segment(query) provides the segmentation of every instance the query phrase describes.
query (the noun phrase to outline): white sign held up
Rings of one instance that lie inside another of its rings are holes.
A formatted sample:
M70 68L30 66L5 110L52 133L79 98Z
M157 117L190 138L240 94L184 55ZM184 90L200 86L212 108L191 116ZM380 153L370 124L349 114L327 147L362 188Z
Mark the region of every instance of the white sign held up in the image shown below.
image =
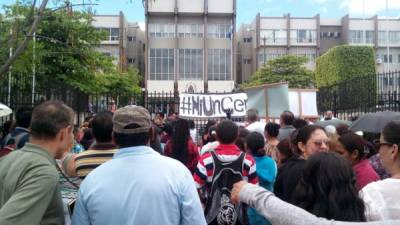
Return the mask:
M208 118L206 117L226 117L226 110L233 110L231 116L238 117L246 115L247 103L247 93L231 93L229 94L180 94L179 115L183 117Z

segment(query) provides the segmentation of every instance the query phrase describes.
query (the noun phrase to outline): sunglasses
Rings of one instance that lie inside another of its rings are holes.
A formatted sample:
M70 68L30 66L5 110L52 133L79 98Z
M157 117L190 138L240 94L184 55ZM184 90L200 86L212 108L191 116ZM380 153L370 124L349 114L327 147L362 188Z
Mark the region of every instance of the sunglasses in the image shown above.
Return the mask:
M313 142L315 145L320 147L320 146L324 145L322 144L328 145L332 142L329 140L318 140Z
M379 142L381 141L377 139L373 141L373 143L376 147L378 149L383 146L390 146L394 145L394 143L384 142Z

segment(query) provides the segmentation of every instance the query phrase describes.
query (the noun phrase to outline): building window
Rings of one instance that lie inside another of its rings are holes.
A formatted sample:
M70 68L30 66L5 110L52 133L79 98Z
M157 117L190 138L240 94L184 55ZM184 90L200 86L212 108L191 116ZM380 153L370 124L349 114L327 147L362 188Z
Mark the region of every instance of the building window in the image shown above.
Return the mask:
M102 41L118 41L119 39L119 28L106 28L102 27L100 28L96 28L102 32L104 32L106 35L105 39Z
M178 36L181 38L202 38L203 36L203 25L201 24L179 24L178 27Z
M207 64L208 72L208 79L211 80L231 80L231 50L229 49L208 49L208 66Z
M261 30L260 33L260 38L261 44L282 44L286 44L287 40L287 33L285 30L273 29L271 30ZM265 40L265 43L264 42Z
M174 24L149 24L149 31L150 37L155 38L171 38L175 37L175 28Z
M340 32L320 32L320 37L323 39L335 38L334 39L340 38L341 34Z
M389 57L389 61L388 62L388 57L387 56L389 55L386 54L382 56L384 56L384 63L392 63L393 62L392 60L392 56L390 53Z
M251 59L243 59L243 63L246 64L251 64Z
M243 42L246 43L251 43L252 42L252 38L250 37L248 38L243 38Z
M210 24L208 25L208 29L207 36L210 38L216 38L227 39L231 39L232 34L232 30L231 25L227 24Z
M134 36L128 36L127 38L129 42L135 42L136 41L136 37Z
M133 58L128 58L128 63L131 64L135 63L135 59Z
M374 31L362 30L351 30L349 31L350 43L367 44L373 44L374 42Z
M394 45L400 45L400 31L389 31L389 37L386 36L387 32L388 31L379 31L378 34L378 41L380 45L386 45L387 43L387 38L389 38L389 44Z
M203 78L203 50L201 49L179 49L179 79L184 80L202 80Z
M265 65L264 64L265 62L265 64L270 60L272 60L283 56L286 54L280 53L266 53L265 56L265 60L264 57L264 53L259 53L259 58L258 63L259 61L259 66Z
M398 56L398 63L400 63L400 53ZM400 80L400 77L399 78Z
M315 44L316 42L316 31L314 30L308 30L300 29L298 30L291 30L291 43L310 43Z
M150 65L149 63L150 71L150 80L173 80L174 78L174 49L169 49L154 48L150 49Z

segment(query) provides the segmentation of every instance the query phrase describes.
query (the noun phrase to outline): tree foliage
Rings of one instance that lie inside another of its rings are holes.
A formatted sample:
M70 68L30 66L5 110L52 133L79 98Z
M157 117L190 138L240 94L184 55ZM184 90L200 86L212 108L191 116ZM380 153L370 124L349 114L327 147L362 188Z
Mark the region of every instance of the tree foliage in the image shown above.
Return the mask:
M314 85L314 72L308 69L304 65L309 60L305 57L290 55L286 55L284 56L270 60L254 74L251 76L250 80L244 83L241 87L248 87L271 83L284 82L289 82L289 88L312 88Z
M374 51L372 47L362 46L353 46L343 45L341 46L337 46L328 50L328 52L318 58L316 64L316 83L318 88L337 84L345 80L351 79L356 77L360 77L374 75L376 72Z
M45 88L46 81L50 79L55 79L63 81L81 90L86 93L106 93L125 94L139 92L139 73L137 69L131 68L127 71L121 72L113 62L114 58L105 55L101 53L96 49L106 34L91 25L92 21L92 17L88 12L78 11L68 12L66 9L57 11L46 10L46 11L36 32L36 43L31 42L25 52L14 62L12 70L13 74L23 77L32 77L32 65L35 64L36 68L36 77L38 88ZM14 6L6 7L5 13L5 17L28 13L27 9L27 5ZM13 42L18 43L24 36L24 27L17 28L14 24L9 24L9 26L13 25L14 33ZM7 54L7 49L0 49L0 59L3 60ZM5 40L4 36L7 32L0 32L0 40ZM35 63L33 60L33 55L35 55Z

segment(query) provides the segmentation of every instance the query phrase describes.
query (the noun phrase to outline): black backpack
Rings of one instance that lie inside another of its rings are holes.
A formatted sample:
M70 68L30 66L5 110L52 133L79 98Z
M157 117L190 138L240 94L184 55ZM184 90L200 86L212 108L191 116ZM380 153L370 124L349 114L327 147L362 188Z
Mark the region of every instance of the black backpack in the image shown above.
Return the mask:
M243 225L248 224L247 221L246 207L242 204L235 204L231 202L231 192L234 183L243 180L242 172L244 164L245 153L242 152L240 156L236 160L229 162L224 162L219 159L214 151L210 151L213 158L214 170L214 174L212 180L210 194L207 199L206 203L205 214L207 224L212 225Z

